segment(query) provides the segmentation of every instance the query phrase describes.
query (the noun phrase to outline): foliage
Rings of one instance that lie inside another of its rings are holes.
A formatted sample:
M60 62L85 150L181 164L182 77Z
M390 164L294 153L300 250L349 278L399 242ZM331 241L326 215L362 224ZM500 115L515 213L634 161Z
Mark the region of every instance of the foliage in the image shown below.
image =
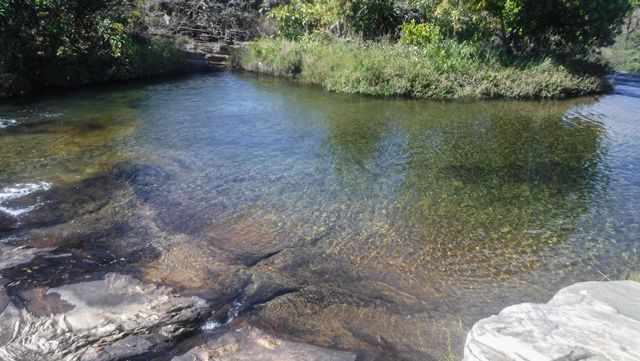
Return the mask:
M465 1L447 0L294 0L289 4L270 9L269 15L279 24L279 34L291 40L318 31L330 31L341 35L345 27L350 34L359 34L366 39L387 35L395 36L400 24L424 23L438 30L444 38L490 44L496 36L507 54L556 51L575 54L584 54L596 47L604 46L612 42L631 3L638 0L471 0ZM406 24L402 31L415 34L428 29L419 25L409 28Z
M612 43L617 30L621 24L625 14L629 9L629 0L510 0L470 0L469 5L476 14L476 18L483 22L500 40L507 52L519 52L535 50L542 51L556 50L574 53L584 53L594 48Z
M66 83L84 83L92 81L100 81L131 67L131 61L139 58L140 52L149 51L157 56L163 52L156 52L156 45L150 44L142 33L144 28L141 15L135 8L133 0L0 0L0 40L2 72L14 74L42 85L62 85ZM175 53L170 56L169 62L173 62ZM165 60L157 58L158 63Z
M10 71L17 72L36 69L44 69L53 59L63 62L82 58L92 54L99 54L110 53L110 40L117 43L118 31L122 24L101 24L106 17L105 12L114 5L114 0L83 1L79 0L1 0L0 13L0 45L4 51L6 66Z
M339 7L339 2L332 0L321 0L313 2L309 2L302 0L292 0L289 4L278 6L269 11L268 16L276 21L278 25L278 33L282 36L289 39L294 39L340 22L344 16L343 12Z
M354 31L363 35L364 39L369 39L383 35L387 35L393 32L399 24L400 20L396 12L394 0L346 0L344 6L346 13L346 21L348 26Z
M252 43L241 52L235 55L235 65L244 69L263 73L292 76L303 82L322 86L328 90L347 93L444 99L453 98L555 98L600 92L605 86L598 76L573 73L563 66L545 58L523 63L508 65L482 57L476 47L470 44L450 41L419 47L383 42L355 42L336 39L329 41L309 37L296 41L277 39L261 39Z
M427 23L438 27L443 35L449 38L454 38L462 41L466 40L470 40L482 33L478 25L482 23L479 17L474 18L474 14L471 10L463 1L453 0L408 0L404 7L405 11L409 11L410 15L405 17L406 23L414 20L419 23Z
M442 42L443 38L441 30L437 25L425 23L417 24L414 19L409 23L403 23L402 27L401 36L399 42L406 45L415 46L426 46L430 44L436 44Z
M293 0L289 3L268 10L268 16L277 22L279 35L289 39L295 39L305 35L309 35L315 32L326 31L333 32L339 35L347 32L360 34L366 38L371 38L392 33L400 23L393 0Z
M640 73L640 1L636 0L630 0L634 7L628 14L625 20L622 28L622 32L618 37L616 43L612 46L603 50L602 52L605 60L614 68L621 71L626 71Z
M235 54L232 60L234 67L241 68L249 68L253 71L263 73L280 76L292 76L301 72L301 50L299 44L288 40L278 38L269 40L265 38L261 40L249 43L241 52Z

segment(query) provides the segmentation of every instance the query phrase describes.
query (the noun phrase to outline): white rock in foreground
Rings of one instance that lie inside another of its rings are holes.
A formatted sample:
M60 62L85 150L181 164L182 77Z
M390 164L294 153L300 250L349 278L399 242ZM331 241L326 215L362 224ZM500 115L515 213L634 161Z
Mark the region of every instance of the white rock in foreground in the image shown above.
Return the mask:
M467 337L464 353L464 361L626 361L640 361L640 283L632 281L617 281L615 282L592 282L580 283L561 289L548 304L537 304L525 303L506 308L497 315L482 320L476 323Z
M144 355L170 345L176 339L195 328L209 312L205 301L196 297L183 297L172 294L168 288L144 284L130 276L111 273L100 280L77 283L49 289L35 289L24 295L30 307L26 308L17 307L13 302L4 301L5 307L0 314L0 361L106 361L125 360L133 356Z

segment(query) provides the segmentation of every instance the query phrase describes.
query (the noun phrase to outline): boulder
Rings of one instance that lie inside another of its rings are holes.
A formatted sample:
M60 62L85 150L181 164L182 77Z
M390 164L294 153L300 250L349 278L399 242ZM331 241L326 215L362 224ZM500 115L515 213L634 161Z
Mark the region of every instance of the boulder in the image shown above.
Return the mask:
M258 329L248 326L224 334L190 350L181 356L174 357L171 361L253 361L257 360L266 361L356 361L356 355L350 352L338 351L302 343L287 341L270 335Z
M506 308L497 315L482 320L476 323L468 335L464 352L464 361L635 361L640 360L640 283L633 281L617 281L615 282L590 282L574 284L561 290L546 304L525 303Z
M197 297L183 297L172 294L170 289L142 283L131 276L111 273L99 280L64 285L56 288L31 290L21 295L27 307L21 308L10 301L0 316L0 360L7 361L32 360L94 361L121 360L134 356L149 355L171 346L174 341L195 329L210 313L205 301Z

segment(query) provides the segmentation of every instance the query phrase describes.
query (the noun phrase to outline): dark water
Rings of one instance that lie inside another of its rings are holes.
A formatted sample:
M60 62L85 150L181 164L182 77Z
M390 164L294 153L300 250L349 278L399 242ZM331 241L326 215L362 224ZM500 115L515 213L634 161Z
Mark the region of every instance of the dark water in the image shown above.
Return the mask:
M169 284L186 293L199 294L250 323L297 340L378 355L382 359L438 360L457 357L472 323L512 303L545 301L560 288L578 281L620 278L640 268L640 99L622 95L564 101L437 102L343 96L268 78L223 73L155 83L76 91L0 105L0 213L10 214L14 224L0 231L3 243L56 248L74 254L73 262L43 264L27 274L15 270L4 276L33 283L61 283L116 267L149 281Z

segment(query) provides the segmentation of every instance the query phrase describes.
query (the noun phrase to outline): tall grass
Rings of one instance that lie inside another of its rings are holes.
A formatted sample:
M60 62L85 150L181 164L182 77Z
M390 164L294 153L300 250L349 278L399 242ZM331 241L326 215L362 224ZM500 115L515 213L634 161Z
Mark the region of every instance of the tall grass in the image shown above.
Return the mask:
M498 58L483 54L473 45L451 41L419 47L383 42L368 42L333 39L304 38L298 41L264 38L250 43L234 55L233 63L236 67L255 72L293 77L303 82L321 86L331 91L347 93L387 96L401 96L444 99L463 98L561 98L571 96L599 93L606 89L606 84L600 76L576 73L548 58L543 59L506 63Z

